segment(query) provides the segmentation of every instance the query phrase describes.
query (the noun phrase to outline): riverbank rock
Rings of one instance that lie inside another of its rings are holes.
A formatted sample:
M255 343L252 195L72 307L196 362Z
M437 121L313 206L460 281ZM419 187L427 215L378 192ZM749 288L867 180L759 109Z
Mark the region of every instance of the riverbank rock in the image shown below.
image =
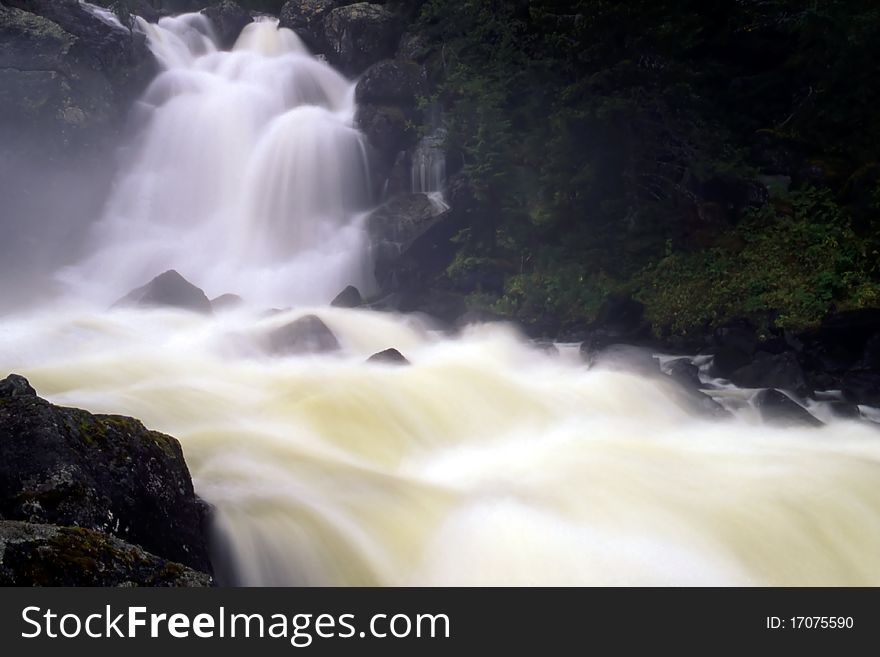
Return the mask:
M411 362L397 350L398 349L390 348L372 355L367 360L367 362L403 365L407 365Z
M845 400L854 404L861 404L880 408L880 371L855 370L844 375L841 381L841 387Z
M212 313L212 306L210 301L202 290L188 281L175 270L169 270L152 279L149 283L130 292L115 303L113 307L128 306L147 307L172 307L207 314Z
M336 296L331 303L331 307L350 308L355 308L363 305L364 301L359 291L356 287L349 285Z
M774 388L792 391L802 396L808 391L803 371L795 355L789 351L774 355L763 351L758 351L749 363L731 373L728 377L732 383L741 387L752 388Z
M400 21L397 16L382 5L363 2L335 8L326 15L323 22L324 33L327 43L327 55L329 62L349 75L356 75L362 72L372 64L382 59L392 58L396 51L402 30Z
M214 26L222 48L231 48L244 28L253 21L253 17L234 0L224 0L204 9L200 12L210 19Z
M780 391L773 389L759 391L754 399L755 406L759 409L762 418L766 423L781 426L797 426L820 427L824 424L807 411L807 410Z
M208 574L196 571L179 563L160 558L136 546L105 533L79 527L63 527L14 521L0 520L0 586L90 586L104 587L135 586L166 587L207 587L212 585L212 579Z
M39 397L23 377L11 375L0 383L0 518L31 523L81 527L105 533L138 546L160 558L181 563L201 572L211 572L205 529L207 512L204 503L196 497L180 445L174 438L145 428L138 420L122 416L94 415L83 410L56 406Z
M312 353L325 353L339 350L340 346L337 338L321 319L314 315L307 315L272 331L268 336L268 346L271 353L278 355L288 355Z

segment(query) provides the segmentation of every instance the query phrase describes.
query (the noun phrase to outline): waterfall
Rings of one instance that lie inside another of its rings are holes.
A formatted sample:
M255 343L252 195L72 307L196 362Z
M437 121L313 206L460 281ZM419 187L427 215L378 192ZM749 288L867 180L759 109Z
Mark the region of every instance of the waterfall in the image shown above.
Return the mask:
M427 195L438 213L450 209L444 194L446 183L446 155L445 150L446 130L442 122L442 117L439 107L433 107L430 112L430 124L432 128L430 132L419 140L411 155L411 191L415 193L423 193Z
M139 24L163 69L134 109L132 138L103 216L94 228L91 256L61 275L72 293L45 307L5 318L0 330L0 373L20 372L52 403L133 417L180 440L198 494L214 508L212 551L220 583L253 585L880 585L880 442L875 424L829 417L822 428L767 426L749 402L754 391L722 390L741 399L731 419L704 418L670 379L583 364L576 345L560 345L557 355L536 348L512 327L499 323L468 327L456 336L440 335L416 316L326 307L330 298L350 282L368 290L370 279L361 219L370 202L363 138L354 127L353 84L307 52L294 33L267 19L248 25L231 51L220 51L210 20L196 13ZM251 303L211 317L172 309L107 308L107 303L167 268L176 268L212 295L238 292ZM264 350L265 336L307 314L316 314L338 338L340 349L332 354L273 356ZM413 156L413 191L437 195L444 188L445 160L440 123ZM366 362L368 355L391 347L401 350L410 366ZM294 308L267 315L266 305L293 304Z
M103 215L92 231L93 255L80 265L62 273L63 280L77 292L106 302L171 267L200 283L210 294L237 293L253 302L274 305L325 302L350 283L369 293L372 284L364 232L358 220L371 203L364 140L353 124L355 109L353 84L324 63L312 57L292 30L279 28L276 20L262 19L247 26L230 52L220 50L210 20L199 13L164 18L154 25L138 20L162 69L137 105L133 122L141 126Z

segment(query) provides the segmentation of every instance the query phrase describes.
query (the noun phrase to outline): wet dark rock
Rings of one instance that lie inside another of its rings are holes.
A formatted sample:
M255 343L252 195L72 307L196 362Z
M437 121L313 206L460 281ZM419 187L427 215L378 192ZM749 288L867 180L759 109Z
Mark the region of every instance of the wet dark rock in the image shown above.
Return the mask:
M860 358L853 369L860 370L865 370L880 371L880 331L869 337L866 342Z
M858 405L849 403L842 401L833 401L829 403L829 407L832 413L835 417L846 419L859 419L861 415Z
M851 403L876 407L880 406L880 372L876 371L855 370L844 375L841 382L841 387L845 400Z
M362 2L332 9L324 18L324 33L327 43L327 55L329 62L351 76L359 74L371 65L381 60L393 57L396 52L401 32L401 22L396 15L382 5Z
M23 378L12 375L0 383L0 515L3 519L64 526L74 525L110 534L164 559L178 562L203 572L211 572L205 533L206 507L195 495L180 445L174 438L145 428L138 420L122 416L94 415L82 410L55 406L37 396Z
M711 376L722 378L729 379L734 372L749 365L752 359L752 354L734 346L725 346L718 349L713 358L709 371Z
M189 282L175 270L169 270L155 278L145 285L132 291L115 303L113 307L124 306L153 307L173 307L208 314L212 312L211 302L202 290Z
M414 118L413 114L400 106L388 105L365 104L359 106L356 120L359 128L365 135L370 145L375 151L378 158L377 165L384 171L389 170L400 151L414 144L417 138L417 132L411 126Z
M802 336L804 344L803 353L811 369L834 374L842 374L851 369L866 369L858 362L866 358L873 359L875 355L876 342L870 342L870 353L868 353L870 339L880 333L880 309L865 309L834 313L828 316L819 328Z
M371 214L367 221L367 228L373 245L374 273L380 288L386 292L423 287L435 276L443 272L451 261L456 251L456 245L450 241L459 228L458 215L447 211L439 211L425 194L407 194L395 197ZM459 314L464 314L466 307Z
M406 365L410 364L409 360L396 349L390 348L372 355L368 358L367 362Z
M603 304L597 314L596 320L586 329L581 348L582 353L587 354L599 352L614 344L629 344L638 345L647 343L650 338L650 326L644 319L644 307L641 303L626 296L618 295L610 295Z
M413 62L404 62L393 60L383 60L370 67L359 80L356 89L356 99L359 104L394 105L401 106L414 106L419 96L425 93L426 89L422 68Z
M736 385L748 388L774 388L796 392L803 395L806 391L807 387L803 371L795 355L790 352L774 355L760 350L748 364L734 371L728 378Z
M336 296L331 303L331 306L343 308L355 308L363 305L364 301L359 291L356 287L349 285Z
M233 0L223 0L202 10L202 14L208 17L214 25L220 44L222 48L231 48L244 28L253 21L252 15Z
M211 575L193 570L179 563L158 557L134 545L106 533L80 527L63 527L6 520L0 520L0 586L81 586L104 587L135 586L164 587L205 587L213 585Z
M101 144L120 129L130 104L146 86L156 70L155 61L147 48L143 35L112 25L91 13L76 0L8 0L0 5L0 134L6 151L20 147L32 153L35 142L54 153L75 152Z
M268 345L270 352L281 355L290 354L323 353L335 351L340 348L337 338L321 319L314 315L307 315L272 331L268 336Z
M281 10L279 26L293 30L314 53L327 53L328 45L324 30L324 18L341 4L340 0L290 0L284 4Z
M399 296L396 310L409 313L423 313L437 320L447 328L453 327L458 319L467 311L466 300L464 296L447 290L428 288L421 288L404 292Z
M590 367L598 367L615 371L628 371L649 376L659 375L661 371L659 361L649 349L625 344L615 344L589 353L581 347L581 355Z
M211 306L214 311L219 311L232 309L240 306L245 302L241 296L235 294L227 293L215 298L210 301Z
M766 423L781 426L799 426L820 427L824 424L799 404L780 391L773 389L759 391L754 399L755 406L759 409L762 418Z
M703 385L699 377L699 368L686 358L682 358L671 362L667 367L667 372L669 376L684 386L695 388L699 388Z
M425 36L418 32L406 32L401 37L396 57L397 59L402 61L423 62L430 54L430 46Z

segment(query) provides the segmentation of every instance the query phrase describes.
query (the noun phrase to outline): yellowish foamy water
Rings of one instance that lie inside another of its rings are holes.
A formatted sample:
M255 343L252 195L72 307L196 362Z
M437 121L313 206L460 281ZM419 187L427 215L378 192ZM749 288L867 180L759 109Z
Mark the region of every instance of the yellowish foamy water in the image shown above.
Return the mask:
M502 325L474 327L459 339L441 338L412 319L364 311L317 309L344 349L335 355L270 358L259 347L263 333L307 313L301 309L262 319L244 311L212 318L168 311L97 312L61 308L21 319L9 318L0 326L0 371L23 373L43 396L58 404L132 416L180 439L199 494L215 506L215 559L226 582L254 585L879 585L880 573L880 435L871 424L839 420L819 430L770 428L747 413L721 423L693 416L669 383L619 371L589 370L574 357L545 355ZM370 353L396 346L413 362L407 367L364 363Z

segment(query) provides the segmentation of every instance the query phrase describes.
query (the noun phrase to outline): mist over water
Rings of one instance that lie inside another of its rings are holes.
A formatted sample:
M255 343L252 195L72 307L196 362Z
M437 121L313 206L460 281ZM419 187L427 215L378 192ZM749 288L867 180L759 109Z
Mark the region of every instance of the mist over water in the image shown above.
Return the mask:
M198 494L215 507L214 558L221 583L251 585L643 584L648 585L880 585L880 440L873 424L836 419L822 429L767 427L747 405L730 421L698 418L670 382L610 368L587 368L573 348L549 356L504 324L475 326L453 340L413 317L323 306L347 283L370 289L368 247L358 217L370 204L362 138L354 128L353 84L307 54L294 35L267 21L249 26L231 52L218 52L209 22L195 14L143 26L164 69L137 107L144 129L92 235L92 255L61 274L69 292L63 303L5 318L0 327L0 370L25 374L40 394L59 404L132 416L181 440ZM173 266L211 295L234 291L246 297L246 307L209 317L171 310L103 310L109 302ZM319 315L339 339L342 350L332 355L272 357L261 348L266 333L310 312ZM363 362L370 354L395 346L413 363L403 367ZM442 175L435 154L427 153L424 171ZM295 306L267 318L268 304Z

